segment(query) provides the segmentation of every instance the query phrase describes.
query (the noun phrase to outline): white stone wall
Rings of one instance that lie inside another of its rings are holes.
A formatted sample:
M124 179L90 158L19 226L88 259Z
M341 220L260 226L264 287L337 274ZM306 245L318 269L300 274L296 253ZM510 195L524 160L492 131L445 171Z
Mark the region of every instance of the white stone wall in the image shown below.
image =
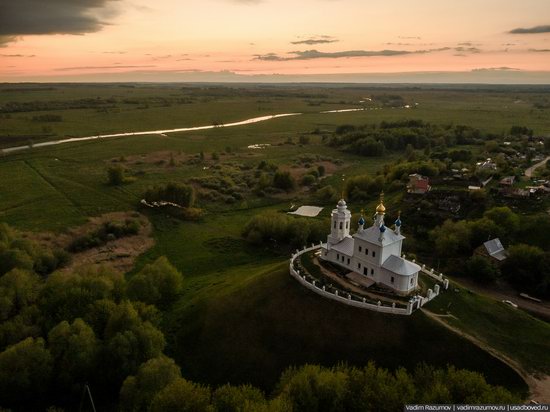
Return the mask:
M294 262L296 258L302 254L318 249L322 248L322 243L302 250L292 255L289 268L290 274L299 281L302 285L320 295L333 300L352 306L375 311L386 313L402 315L410 315L412 312L413 303L409 303L406 308L398 308L394 306L383 306L380 301L377 305L363 301L359 301L354 299L349 295L342 292L339 294L330 292L315 284L316 281L310 282L296 270L294 268Z

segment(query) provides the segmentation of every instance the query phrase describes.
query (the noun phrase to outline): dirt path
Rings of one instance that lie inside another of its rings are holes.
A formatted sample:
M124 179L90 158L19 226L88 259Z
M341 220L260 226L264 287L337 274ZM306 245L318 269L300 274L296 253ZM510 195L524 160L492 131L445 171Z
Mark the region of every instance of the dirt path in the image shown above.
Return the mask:
M548 156L548 157L525 170L525 176L528 176L526 177L531 178L535 170L542 166L549 160L550 160L550 156Z
M468 334L461 330L449 324L443 320L444 317L436 314L422 307L421 311L434 321L445 327L458 335L463 337L482 349L486 351L512 368L525 380L529 387L530 391L530 399L534 400L540 403L550 403L550 376L546 375L537 377L527 372L519 363L472 335Z

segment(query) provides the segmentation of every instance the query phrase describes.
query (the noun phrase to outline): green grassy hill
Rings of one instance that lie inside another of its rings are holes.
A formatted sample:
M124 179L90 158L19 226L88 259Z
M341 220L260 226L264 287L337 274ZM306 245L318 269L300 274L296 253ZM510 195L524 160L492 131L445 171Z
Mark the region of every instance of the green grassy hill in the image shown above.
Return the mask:
M437 324L420 312L408 317L386 315L350 307L324 299L301 287L288 273L288 267L286 263L255 267L251 265L238 268L224 274L206 276L211 284L195 291L192 280L187 292L165 319L170 354L182 365L183 373L194 380L215 384L251 382L269 390L286 367L305 363L336 364L340 362L362 365L373 359L379 365L390 368L404 367L411 368L422 362L438 366L454 365L484 373L489 382L525 393L526 387L522 379L510 368L492 356Z

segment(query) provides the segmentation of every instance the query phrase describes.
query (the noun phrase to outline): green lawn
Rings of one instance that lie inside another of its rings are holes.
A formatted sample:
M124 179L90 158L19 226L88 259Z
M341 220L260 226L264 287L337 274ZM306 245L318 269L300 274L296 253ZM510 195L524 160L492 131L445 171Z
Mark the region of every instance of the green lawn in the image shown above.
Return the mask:
M439 326L420 312L408 317L392 316L349 307L323 298L303 288L289 276L286 262L258 266L250 264L222 273L213 273L205 277L189 279L186 293L165 318L165 327L169 341L170 355L176 358L186 376L202 382L221 384L228 382L237 383L251 382L269 390L286 367L308 362L329 365L345 362L362 365L373 359L381 366L391 368L402 366L413 369L418 363L424 362L441 367L451 364L483 373L491 383L502 385L525 394L526 387L520 377L510 368L464 339Z
M449 313L455 317L442 318L448 323L476 337L515 360L519 361L526 370L533 373L540 372L550 375L550 324L535 318L521 310L515 309L498 301L469 292L465 289L455 284L451 284L449 293L444 293L425 307L436 313L442 314ZM453 288L460 288L460 293L453 292Z

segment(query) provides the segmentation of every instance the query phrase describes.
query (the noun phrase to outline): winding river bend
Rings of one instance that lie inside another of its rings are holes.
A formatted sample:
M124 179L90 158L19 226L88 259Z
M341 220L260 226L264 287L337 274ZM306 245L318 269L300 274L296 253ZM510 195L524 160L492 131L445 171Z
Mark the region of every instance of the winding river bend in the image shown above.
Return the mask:
M52 146L69 143L92 140L98 140L110 138L147 135L164 135L170 133L195 131L219 128L233 127L257 123L278 118L301 115L304 113L285 113L262 116L236 122L224 124L171 129L120 133L68 138L32 144L11 147L0 149L0 154L6 154L35 148ZM374 110L378 110L381 108L353 108L349 109L343 109L324 111L319 113L324 114Z
M231 123L224 124L172 129L135 132L131 132L80 137L70 138L44 142L28 145L17 146L5 148L0 150L0 153L8 153L26 150L32 148L44 147L90 140L97 140L109 138L146 135L164 135L169 133L195 131L219 128L241 126L265 121L277 118L300 115L303 113L283 113L285 114L268 115Z

